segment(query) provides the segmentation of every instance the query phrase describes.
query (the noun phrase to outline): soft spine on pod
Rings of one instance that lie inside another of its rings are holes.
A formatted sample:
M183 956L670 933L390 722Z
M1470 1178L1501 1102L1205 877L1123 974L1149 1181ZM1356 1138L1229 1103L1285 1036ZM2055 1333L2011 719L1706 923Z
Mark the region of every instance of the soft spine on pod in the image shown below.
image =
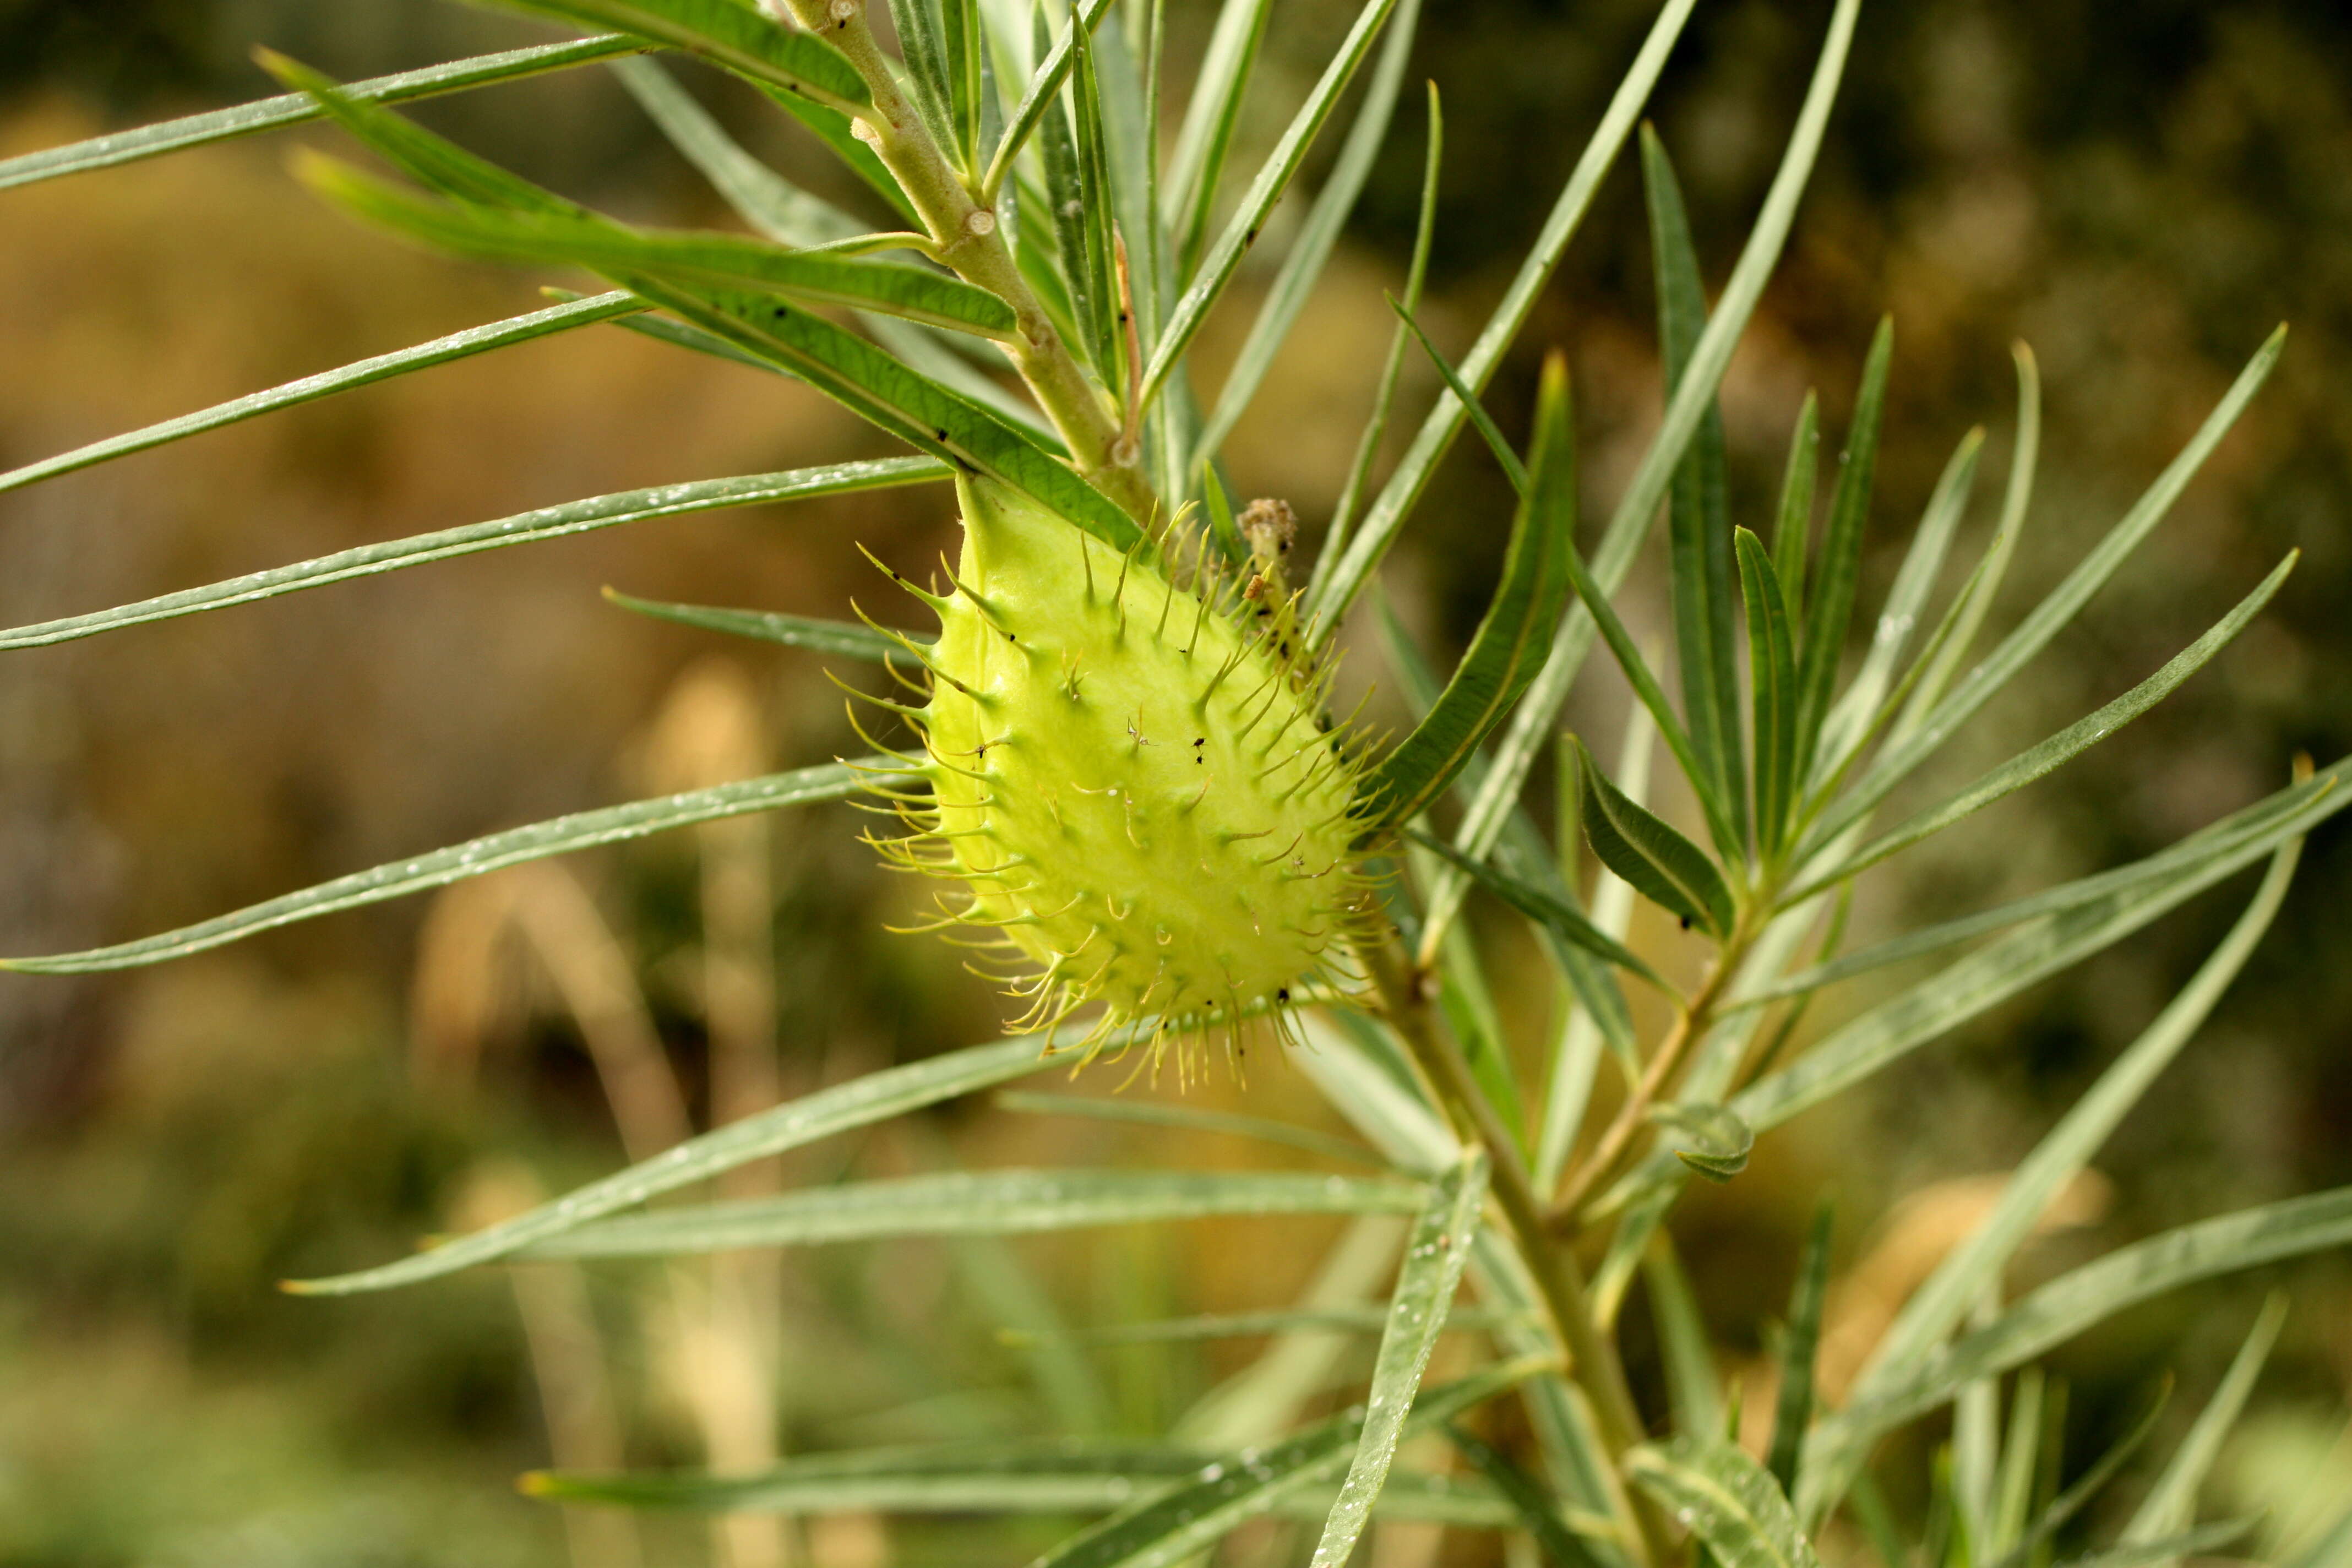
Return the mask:
M1243 1049L1242 1018L1263 1014L1286 1039L1286 1006L1309 983L1345 980L1345 936L1362 914L1364 883L1349 847L1361 749L1320 717L1327 679L1293 668L1286 614L1268 614L1261 577L1244 596L1222 574L1195 573L1199 593L1171 581L1149 542L1123 553L1014 491L982 478L958 479L965 537L948 595L929 593L892 574L940 616L937 644L911 649L932 675L926 706L897 708L922 734L925 754L874 781L914 832L877 845L897 864L956 882L929 929L992 931L981 943L1022 967L1003 979L1030 1002L1015 1030L1045 1030L1088 1002L1106 1005L1082 1051L1090 1058L1115 1028L1149 1023L1150 1055L1221 1020L1230 1053Z

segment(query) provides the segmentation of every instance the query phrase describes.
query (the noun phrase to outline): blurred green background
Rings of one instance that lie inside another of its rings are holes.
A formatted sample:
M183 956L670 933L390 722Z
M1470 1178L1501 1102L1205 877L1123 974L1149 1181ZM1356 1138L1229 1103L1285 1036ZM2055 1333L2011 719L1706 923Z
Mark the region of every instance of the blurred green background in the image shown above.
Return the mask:
M829 807L752 833L651 841L490 900L384 905L156 970L96 980L0 979L0 1561L25 1564L497 1563L1021 1562L1043 1533L839 1517L763 1542L657 1520L636 1540L512 1494L571 1417L542 1401L549 1368L602 1366L610 1437L634 1464L699 1463L691 1309L625 1272L536 1308L494 1275L388 1298L298 1302L272 1281L359 1264L617 1164L624 1143L560 967L617 962L697 1122L727 1100L717 1037L773 1027L783 1093L987 1037L1002 1012L945 946L879 929L915 904ZM1991 441L1961 553L1989 528L2013 422L2009 342L2032 342L2048 395L2040 496L1995 626L2051 584L2161 467L2275 322L2294 323L2284 366L2150 546L1906 799L1924 801L2116 693L2198 635L2290 547L2305 560L2268 616L2179 695L2065 773L1864 879L1856 929L1896 931L2141 855L2280 784L2298 749L2332 760L2352 742L2352 14L2343 5L1924 1L1872 8L1791 250L1725 384L1736 512L1757 522L1808 385L1839 432L1874 317L1894 312L1897 354L1864 599L1883 587L1950 446L1979 422ZM39 651L0 666L0 951L53 951L144 933L500 826L856 747L817 661L632 618L597 590L818 614L903 613L849 542L914 566L950 540L947 492L927 489L644 524ZM802 388L598 327L404 379L0 499L0 618L58 616L331 550L634 486L884 453L882 438ZM287 178L280 137L0 195L0 467L531 305L539 280L406 250L321 209ZM1227 1351L1105 1353L1045 1370L994 1333L1045 1309L1082 1322L1276 1303L1335 1230L1297 1221L1081 1237L985 1254L913 1246L793 1255L765 1280L782 1326L773 1404L786 1451L1094 1424L1151 1431L1235 1364ZM2235 910L2218 894L1765 1142L1747 1174L1688 1205L1676 1233L1708 1318L1734 1360L1757 1353L1815 1196L1833 1187L1853 1311L1975 1201L1962 1179L2006 1170L2188 974ZM2352 1182L2352 834L2315 841L2287 912L2198 1044L2127 1122L2031 1271L2220 1209ZM524 23L425 0L328 7L275 0L0 0L0 155L263 93L254 41L350 79L545 37ZM1457 352L1501 290L1649 17L1629 1L1437 0L1415 61L1446 92L1446 180L1426 319ZM2236 1511L2351 1486L2352 1268L2333 1258L2140 1310L2062 1354L2081 1452L2121 1426L2165 1366L2208 1388L2269 1286L2292 1288L2296 1311L2223 1482ZM1236 488L1328 515L1383 353L1419 184L1422 116L1412 95L1320 297L1228 451ZM1777 158L1828 6L1703 5L1654 103L1718 284ZM1522 434L1542 349L1570 354L1591 505L1613 498L1660 411L1640 190L1621 165L1491 396L1505 428ZM418 117L580 197L643 220L719 224L718 206L605 75L591 70L419 107ZM1256 1145L959 1106L792 1161L793 1182L989 1163L1265 1160ZM1423 504L1389 574L1396 602L1433 649L1458 649L1493 583L1508 493L1466 443ZM1332 0L1281 5L1247 137L1276 129L1348 19ZM793 178L855 205L814 144L694 71L712 108ZM1313 1121L1312 1093L1273 1063L1192 1098ZM1532 1054L1547 1005L1541 965L1497 936L1506 1006ZM1384 1527L1379 1563L1491 1561L1490 1539ZM1625 697L1596 662L1569 715L1609 755ZM1202 353L1211 377L1246 326L1258 274L1218 318ZM1172 47L1197 55L1209 11L1175 5ZM1628 618L1662 635L1664 596L1642 576ZM773 1026L758 1005L730 986L772 964ZM1643 1376L1653 1355L1638 1302L1624 1332ZM757 906L721 948L728 887ZM1817 1030L1901 979L1817 1010Z

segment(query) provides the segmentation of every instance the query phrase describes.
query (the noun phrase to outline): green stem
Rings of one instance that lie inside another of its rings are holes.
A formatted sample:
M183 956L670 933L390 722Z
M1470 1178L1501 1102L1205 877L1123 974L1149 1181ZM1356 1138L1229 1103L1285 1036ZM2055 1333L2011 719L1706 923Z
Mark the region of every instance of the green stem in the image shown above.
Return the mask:
M1483 1146L1491 1163L1491 1191L1544 1300L1547 1314L1569 1360L1568 1371L1592 1406L1602 1442L1612 1467L1622 1472L1625 1454L1643 1437L1643 1427L1614 1344L1596 1325L1580 1271L1569 1249L1552 1233L1515 1138L1476 1085L1468 1065L1453 1041L1438 1027L1421 974L1407 960L1392 931L1360 940L1356 948L1376 988L1385 1017L1407 1046L1459 1139ZM1629 1515L1626 1542L1642 1568L1669 1562L1664 1527L1642 1498L1617 1489Z
M867 0L787 0L795 20L839 49L864 79L874 106L856 121L860 132L906 193L939 249L939 259L966 280L1002 298L1016 314L1016 335L1004 345L1016 368L1066 444L1078 472L1138 520L1150 519L1157 504L1140 467L1139 444L1125 436L1111 411L1054 327L1011 254L995 210L979 205L902 91L867 20Z

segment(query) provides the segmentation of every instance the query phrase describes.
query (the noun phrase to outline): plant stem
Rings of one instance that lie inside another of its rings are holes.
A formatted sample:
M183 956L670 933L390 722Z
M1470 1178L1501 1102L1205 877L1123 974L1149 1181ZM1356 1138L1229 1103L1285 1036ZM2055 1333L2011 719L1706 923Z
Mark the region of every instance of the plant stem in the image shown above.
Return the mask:
M867 0L786 0L796 21L836 47L864 78L874 107L858 117L860 132L908 196L938 247L938 258L966 280L1000 297L1015 311L1016 335L1004 345L1017 370L1068 447L1078 472L1138 520L1149 520L1157 503L1140 467L1139 444L1125 437L1119 424L1057 332L1013 259L994 210L979 205L900 89L867 21Z
M1651 1109L1675 1079L1713 1023L1714 1006L1735 967L1734 955L1739 939L1737 932L1715 963L1698 994L1678 1012L1670 1032L1654 1054L1645 1071L1589 1156L1571 1170L1551 1211L1553 1224L1573 1230L1576 1212L1582 1204L1617 1173Z
M1479 1089L1459 1048L1437 1026L1420 973L1407 961L1392 930L1360 940L1357 948L1380 997L1383 1014L1412 1053L1459 1138L1484 1147L1491 1163L1491 1190L1542 1296L1557 1336L1568 1355L1568 1373L1589 1398L1612 1466L1621 1468L1624 1456L1645 1434L1614 1345L1596 1326L1580 1271L1567 1247L1551 1232L1516 1139ZM1643 1568L1668 1561L1664 1527L1641 1498L1623 1492L1630 1516L1627 1543Z

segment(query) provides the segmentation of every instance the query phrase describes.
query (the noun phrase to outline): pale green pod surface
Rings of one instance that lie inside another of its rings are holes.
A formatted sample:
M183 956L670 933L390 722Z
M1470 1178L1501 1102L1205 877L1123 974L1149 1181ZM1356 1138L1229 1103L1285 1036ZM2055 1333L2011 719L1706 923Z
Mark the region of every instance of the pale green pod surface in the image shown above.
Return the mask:
M931 699L922 716L931 800L906 857L961 883L965 900L948 906L954 925L998 928L1010 956L1035 966L1020 988L1034 999L1029 1027L1091 1001L1106 1003L1104 1028L1156 1017L1179 1029L1212 1011L1282 1003L1338 962L1361 884L1349 849L1357 768L1344 738L1321 721L1314 683L1296 677L1268 616L1234 615L1252 602L1210 584L1205 598L1176 584L1141 550L1125 554L991 479L959 480L966 531L952 595L933 601L941 619Z

